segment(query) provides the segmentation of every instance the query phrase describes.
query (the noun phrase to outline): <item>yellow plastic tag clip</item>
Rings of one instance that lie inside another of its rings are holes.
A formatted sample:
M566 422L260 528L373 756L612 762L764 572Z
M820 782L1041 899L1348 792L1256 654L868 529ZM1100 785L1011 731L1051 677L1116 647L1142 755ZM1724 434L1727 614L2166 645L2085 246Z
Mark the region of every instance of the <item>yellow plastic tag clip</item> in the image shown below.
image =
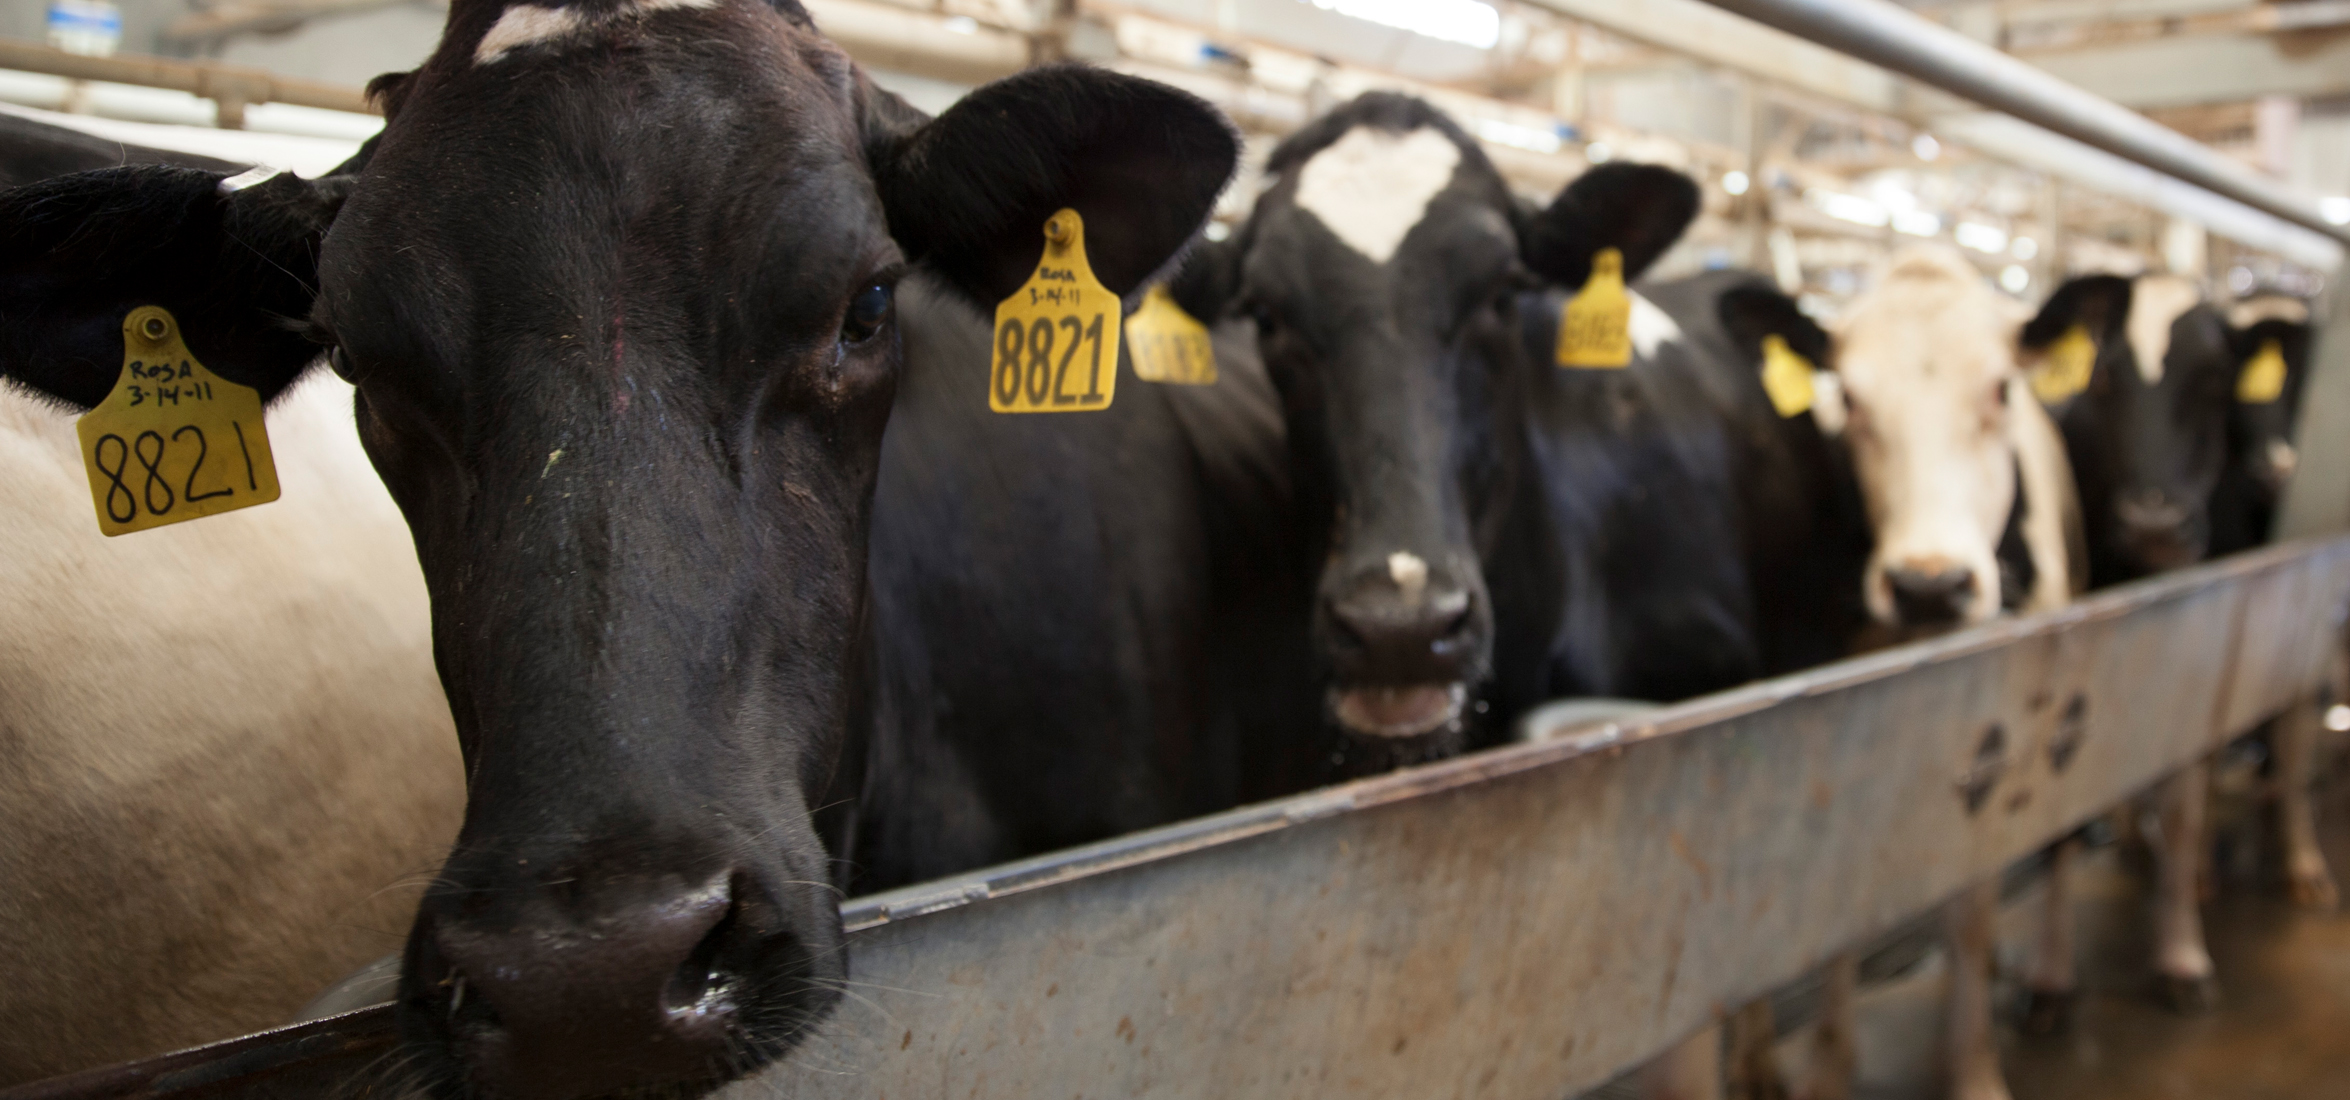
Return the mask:
M1618 369L1629 365L1632 355L1629 325L1631 302L1624 285L1622 255L1617 248L1603 248L1594 255L1591 273L1583 287L1563 304L1554 359L1559 367Z
M1048 218L1042 230L1047 242L1037 267L1025 284L996 308L988 406L997 413L1068 412L1105 410L1114 400L1121 321L1121 301L1096 279L1086 255L1082 218L1074 209L1064 208Z
M1163 284L1149 288L1140 307L1124 321L1128 351L1137 377L1150 382L1183 385L1212 385L1218 379L1209 329L1175 302Z
M2086 390L2092 375L2098 348L2083 325L2074 325L2044 349L2041 361L2028 375L2034 395L2044 404L2057 404Z
M2246 362L2237 380L2236 401L2248 404L2265 404L2274 402L2282 395L2287 371L2280 344L2277 340L2272 339L2264 342L2258 352Z
M1782 336L1768 333L1762 340L1763 362L1761 380L1774 408L1782 418L1791 418L1811 410L1815 400L1813 374L1816 368L1808 359L1789 348Z
M185 345L173 315L159 306L134 308L123 321L124 363L114 390L75 423L99 525L105 536L116 536L275 501L281 495L257 390L222 379L198 362Z

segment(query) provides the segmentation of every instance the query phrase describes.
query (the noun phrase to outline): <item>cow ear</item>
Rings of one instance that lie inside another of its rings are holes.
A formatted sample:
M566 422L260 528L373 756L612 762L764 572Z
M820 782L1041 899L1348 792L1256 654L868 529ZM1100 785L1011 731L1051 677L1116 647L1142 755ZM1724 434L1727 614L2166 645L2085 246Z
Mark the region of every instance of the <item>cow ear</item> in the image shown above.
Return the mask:
M1717 305L1720 320L1736 348L1753 363L1759 364L1763 357L1762 343L1767 336L1778 335L1790 349L1820 368L1831 367L1829 335L1799 308L1794 299L1762 284L1750 283L1736 286L1723 293Z
M2019 343L2027 352L2042 349L2077 325L2085 327L2093 340L2101 347L2120 334L2130 308L2132 288L2130 279L2112 275L2093 275L2074 278L2061 285L2049 298L2034 317L2022 327Z
M989 309L1027 281L1043 254L1045 221L1061 208L1073 208L1083 217L1087 257L1097 278L1113 292L1125 296L1162 270L1198 232L1238 161L1239 138L1212 106L1190 94L1154 82L1076 64L1037 68L982 87L928 123L890 135L912 119L882 119L883 141L867 141L877 185L893 235L910 260L926 265L974 302ZM886 98L868 98L868 113L891 106Z
M1677 240L1698 212L1700 197L1696 184L1680 172L1658 166L1613 162L1592 168L1562 191L1552 204L1531 218L1522 237L1521 252L1528 267L1562 286L1580 286L1588 279L1593 256L1602 248L1615 248L1621 253L1625 279L1631 281L1663 255Z
M0 374L49 397L86 409L112 390L123 364L122 318L141 305L160 305L175 315L190 351L222 378L257 389L266 401L288 386L323 350L302 334L314 295L318 241L340 204L345 181L304 181L288 172L224 193L222 172L142 165L74 174L0 192Z

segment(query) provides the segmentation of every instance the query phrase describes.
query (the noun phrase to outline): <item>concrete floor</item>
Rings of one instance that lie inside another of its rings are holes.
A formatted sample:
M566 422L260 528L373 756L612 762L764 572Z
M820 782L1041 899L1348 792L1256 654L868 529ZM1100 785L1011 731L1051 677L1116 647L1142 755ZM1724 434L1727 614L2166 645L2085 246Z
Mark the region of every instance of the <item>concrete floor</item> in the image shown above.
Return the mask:
M2350 915L2313 913L2291 906L2264 859L2276 851L2255 808L2238 799L2219 839L2220 897L2205 908L2207 939L2221 980L2217 1010L2202 1016L2179 1015L2154 1000L2148 969L2147 875L2127 866L2120 846L2094 850L2083 859L2078 885L2083 990L2069 1033L2045 1038L2019 1035L2008 1012L2001 1021L2002 1058L2014 1100L2350 1100ZM1945 971L1938 951L1902 979L1864 989L1859 1006L1855 1100L1933 1100L1943 1094L1939 1062ZM2037 886L2002 907L2000 967L2003 977L2021 971L2041 897ZM2350 783L2335 780L2321 805L2330 866L2350 882ZM1774 1053L1794 1096L1805 1093L1812 1031L1807 1025L1786 1036ZM2001 981L2002 1008L2015 1004L2013 987Z
M2218 1009L2200 1017L2181 1016L2159 1005L2147 992L2145 922L2142 887L2133 875L2101 875L2100 896L2083 900L2083 917L2098 928L2083 972L2085 992L2071 1033L2044 1040L2005 1035L2003 1055L2014 1100L2343 1100L2350 1097L2350 916L2297 910L2255 867L2252 875L2227 875L2220 897L2205 909L2207 939L2222 986ZM2350 871L2350 797L2335 783L2324 806L2329 862L2339 876Z

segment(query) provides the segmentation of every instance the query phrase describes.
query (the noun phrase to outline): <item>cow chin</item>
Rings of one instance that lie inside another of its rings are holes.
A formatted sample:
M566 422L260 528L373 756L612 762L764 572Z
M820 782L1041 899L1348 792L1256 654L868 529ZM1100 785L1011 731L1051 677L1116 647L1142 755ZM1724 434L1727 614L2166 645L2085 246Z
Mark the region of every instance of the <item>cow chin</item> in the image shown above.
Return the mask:
M1468 695L1467 684L1457 682L1398 685L1358 685L1338 687L1331 690L1330 707L1334 719L1341 728L1353 736L1381 740L1416 740L1461 734Z

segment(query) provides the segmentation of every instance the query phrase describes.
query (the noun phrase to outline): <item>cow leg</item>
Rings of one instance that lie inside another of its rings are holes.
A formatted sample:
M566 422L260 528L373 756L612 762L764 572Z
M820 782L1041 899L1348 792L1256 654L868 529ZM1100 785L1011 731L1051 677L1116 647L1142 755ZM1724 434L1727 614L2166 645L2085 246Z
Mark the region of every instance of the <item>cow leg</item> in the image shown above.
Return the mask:
M1642 1069L1639 1093L1646 1100L1724 1100L1721 1058L1722 1026L1717 1023L1701 1030L1665 1052Z
M1856 1011L1859 955L1848 952L1831 959L1825 968L1821 1011L1817 1021L1805 1100L1847 1100L1852 1095L1857 1070Z
M2202 849L2208 846L2205 834L2209 774L2207 764L2198 761L2160 783L2155 793L2160 824L2156 902L2156 978L2162 998L2176 1010L2189 1013L2209 1010L2216 998L2214 968L2206 947L2200 920Z
M2011 1100L1999 1062L1994 1033L1991 988L1998 880L1996 876L1970 887L1946 905L1944 915L1950 956L1949 1007L1946 1036L1951 1100Z
M1773 1052L1776 1029L1774 1016L1768 998L1759 998L1738 1011L1731 1020L1726 1094L1730 1100L1786 1100L1786 1089Z
M2277 799L2290 896L2297 905L2331 911L2338 904L2338 891L2316 837L2312 791L2318 736L2323 719L2324 703L2312 700L2288 710L2274 725L2273 743L2277 765Z
M2050 863L2045 882L2045 897L2025 991L2023 1029L2032 1034L2049 1035L2067 1031L2077 989L2075 923L2071 893L2074 866L2083 845L2078 833L2058 841L2050 850Z

